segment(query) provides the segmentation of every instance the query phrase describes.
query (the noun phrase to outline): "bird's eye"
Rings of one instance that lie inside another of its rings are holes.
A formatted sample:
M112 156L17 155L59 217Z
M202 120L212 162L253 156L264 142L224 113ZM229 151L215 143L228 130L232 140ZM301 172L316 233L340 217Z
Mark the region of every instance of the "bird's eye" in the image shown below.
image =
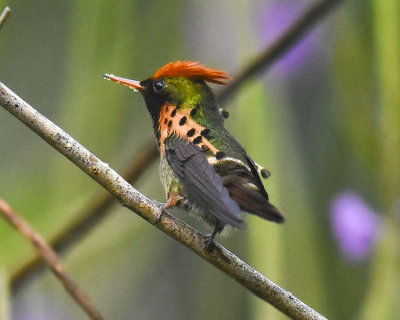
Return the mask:
M162 92L165 88L166 87L166 83L164 79L159 79L155 81L154 80L153 87L155 92L158 93Z

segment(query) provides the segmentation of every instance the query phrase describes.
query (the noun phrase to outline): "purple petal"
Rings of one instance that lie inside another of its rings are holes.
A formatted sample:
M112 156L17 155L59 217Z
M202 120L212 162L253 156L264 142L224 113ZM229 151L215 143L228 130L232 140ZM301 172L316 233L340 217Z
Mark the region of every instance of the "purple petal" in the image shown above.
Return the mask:
M364 200L364 199L354 192L345 192L338 195L333 201L331 207L331 223L335 237L343 254L351 260L358 261L363 260L371 250L374 245L377 238L379 223L379 219L377 215Z

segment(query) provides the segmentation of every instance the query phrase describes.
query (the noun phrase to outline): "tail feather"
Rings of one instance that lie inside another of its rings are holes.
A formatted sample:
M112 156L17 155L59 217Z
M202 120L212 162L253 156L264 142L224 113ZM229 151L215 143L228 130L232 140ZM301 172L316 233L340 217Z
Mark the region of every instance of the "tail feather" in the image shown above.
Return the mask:
M279 223L283 223L285 220L283 214L274 206L270 203L268 195L262 183L253 160L246 154L247 164L238 159L227 158L221 160L215 164L216 172L222 177L224 185L228 190L231 198L238 204L241 210L258 216L265 219Z
M274 206L256 189L250 188L244 184L239 181L228 186L229 191L231 196L239 205L242 210L258 216L267 220L273 221L278 223L282 223L285 221L284 217L280 211Z

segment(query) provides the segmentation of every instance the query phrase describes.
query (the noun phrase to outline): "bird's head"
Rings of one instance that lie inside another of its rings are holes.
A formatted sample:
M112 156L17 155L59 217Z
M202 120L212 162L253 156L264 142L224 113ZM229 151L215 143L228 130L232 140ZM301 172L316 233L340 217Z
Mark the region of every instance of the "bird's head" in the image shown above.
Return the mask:
M138 91L143 95L148 109L154 121L158 121L161 110L166 103L177 106L182 109L193 108L203 103L208 99L214 99L214 95L206 82L221 84L225 84L231 79L228 73L224 71L207 67L197 62L187 61L177 61L169 63L161 68L151 77L145 80L141 81L132 80L108 74L104 74L104 78L123 84L136 91Z

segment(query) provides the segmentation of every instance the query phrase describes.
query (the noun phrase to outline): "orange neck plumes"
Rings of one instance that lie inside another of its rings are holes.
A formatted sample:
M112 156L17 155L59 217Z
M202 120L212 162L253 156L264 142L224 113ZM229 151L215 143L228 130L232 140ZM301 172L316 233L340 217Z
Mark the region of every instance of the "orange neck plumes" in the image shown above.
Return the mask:
M160 142L160 151L163 156L165 153L165 139L172 134L182 138L192 143L196 144L200 147L204 147L210 150L214 155L218 153L218 149L214 147L206 137L208 130L207 128L197 123L190 115L190 109L184 109L180 110L174 105L168 103L163 105L160 114L159 122Z

